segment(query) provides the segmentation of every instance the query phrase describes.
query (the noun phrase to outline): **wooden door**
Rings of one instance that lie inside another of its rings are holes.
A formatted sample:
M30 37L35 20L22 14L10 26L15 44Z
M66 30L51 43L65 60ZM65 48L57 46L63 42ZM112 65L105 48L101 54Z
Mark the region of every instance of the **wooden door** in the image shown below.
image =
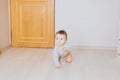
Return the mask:
M11 19L12 35L12 46L16 46L31 47L54 47L54 0L11 0Z

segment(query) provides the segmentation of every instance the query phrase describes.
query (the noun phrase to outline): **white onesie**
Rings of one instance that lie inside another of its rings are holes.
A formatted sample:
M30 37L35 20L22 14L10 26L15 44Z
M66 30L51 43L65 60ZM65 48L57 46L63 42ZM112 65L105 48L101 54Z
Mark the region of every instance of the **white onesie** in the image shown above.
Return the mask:
M55 44L54 51L54 58L55 64L56 66L60 66L59 55L61 58L62 60L65 60L63 59L62 58L63 58L67 55L67 54L69 50L70 52L69 47L67 43L63 45L65 46L63 47L67 48L68 51L64 51L60 48L62 47L60 47L56 45Z

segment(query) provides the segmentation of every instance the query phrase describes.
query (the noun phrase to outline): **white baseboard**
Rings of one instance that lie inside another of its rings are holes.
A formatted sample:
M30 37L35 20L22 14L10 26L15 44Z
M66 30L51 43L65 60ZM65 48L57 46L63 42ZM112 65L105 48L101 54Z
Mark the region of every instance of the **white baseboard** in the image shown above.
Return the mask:
M118 48L114 46L108 47L110 46L72 46L71 48L84 49L103 49L107 50L105 49L112 50L116 50Z

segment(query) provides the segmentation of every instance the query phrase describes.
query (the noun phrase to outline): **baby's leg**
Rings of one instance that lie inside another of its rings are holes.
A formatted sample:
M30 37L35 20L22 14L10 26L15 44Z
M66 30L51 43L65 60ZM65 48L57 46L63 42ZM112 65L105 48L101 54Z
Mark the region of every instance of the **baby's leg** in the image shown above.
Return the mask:
M66 58L64 58L66 62L71 63L72 61L72 54L70 52L64 57Z
M61 56L59 56L58 60L60 63L61 57Z
M62 60L61 56L58 56L58 60L60 63L60 65L55 67L57 68L58 69L59 69L63 67L61 64L61 58Z

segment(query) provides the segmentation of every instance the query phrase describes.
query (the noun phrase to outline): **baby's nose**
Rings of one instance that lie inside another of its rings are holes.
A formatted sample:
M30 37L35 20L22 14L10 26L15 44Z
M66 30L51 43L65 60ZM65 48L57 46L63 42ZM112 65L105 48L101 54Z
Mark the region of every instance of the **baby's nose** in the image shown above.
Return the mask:
M62 43L60 41L57 42Z
M60 44L60 41L59 42Z

